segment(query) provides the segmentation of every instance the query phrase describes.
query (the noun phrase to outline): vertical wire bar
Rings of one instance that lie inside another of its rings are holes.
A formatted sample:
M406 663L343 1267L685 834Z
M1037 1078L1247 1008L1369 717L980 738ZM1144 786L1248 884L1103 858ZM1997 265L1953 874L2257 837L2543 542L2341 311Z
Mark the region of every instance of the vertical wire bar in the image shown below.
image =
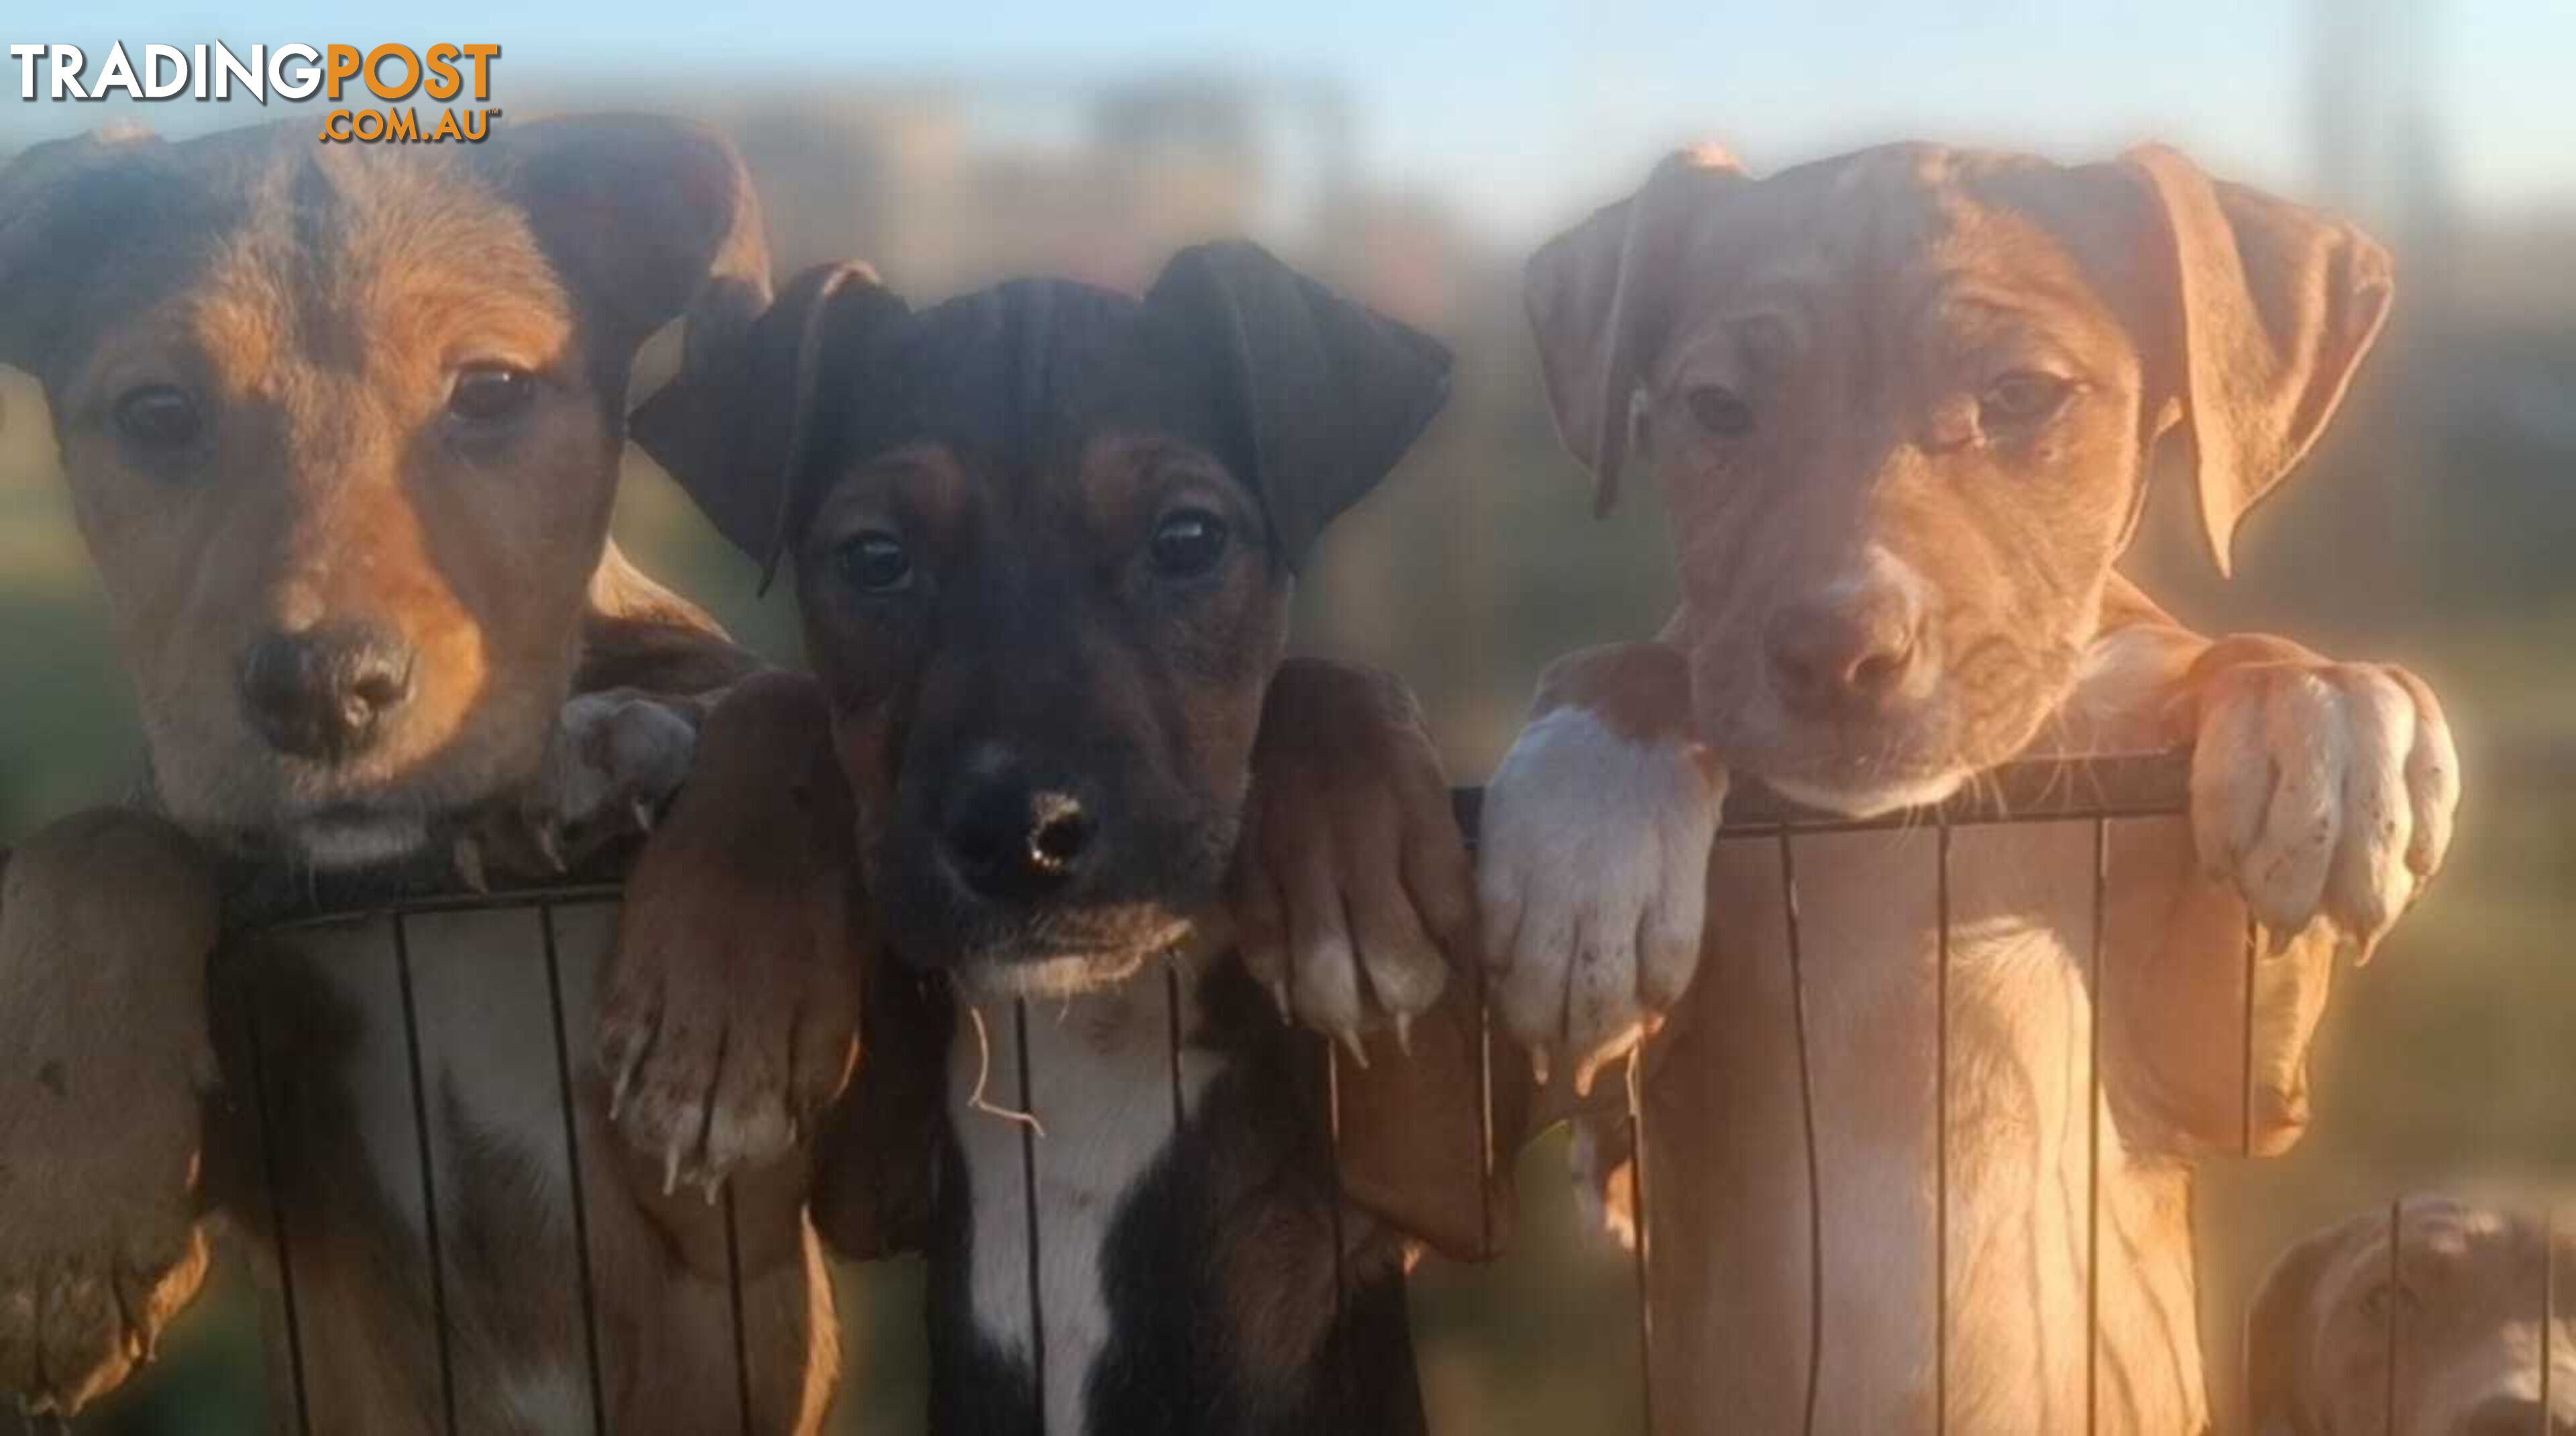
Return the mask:
M1644 1431L1650 1436L1657 1430L1653 1311L1651 1292L1652 1257L1651 1252L1652 1231L1648 1187L1650 1173L1643 1092L1643 1043L1629 1055L1625 1084L1631 1149L1631 1210L1640 1356L1641 1410Z
M1184 1010L1177 957L1166 961L1164 969L1167 1016L1168 1070L1172 1118L1172 1158L1175 1186L1185 1188L1191 1179L1183 1144L1187 1119L1183 1064ZM1176 1363L1174 1373L1174 1409L1184 1414L1185 1424L1195 1419L1192 1391L1191 1346L1195 1345L1195 1331L1185 1327L1183 1359ZM1187 1260L1185 1223L1175 1223L1176 1262ZM1174 1207L1182 1212L1190 1209L1185 1193Z
M2398 1428L2399 1357L2399 1330L2400 1314L2405 1304L2402 1286L2401 1256L2402 1244L2403 1198L2390 1202L2388 1257L2388 1287L2386 1317L2386 1382L2384 1414L2387 1436L2396 1436Z
M2541 1319L2539 1385L2540 1436L2548 1436L2555 1430L2553 1388L2555 1301L2555 1256L2554 1207L2544 1203L2541 1218L2543 1253L2541 1280Z
M547 981L569 1185L569 1198L593 1436L606 1436L606 1412L580 1144L553 903L540 902L538 911Z
M2257 966L2261 934L2259 926L2249 912L2244 947L2242 1058L2242 1155L2250 1159L2254 1154L2255 1091L2255 1027Z
M1177 967L1167 964L1165 968L1169 1077L1174 1139L1179 1140L1187 1120L1182 1060L1184 1042L1182 997Z
M1793 1020L1807 1184L1809 1265L1808 1338L1802 1430L1812 1436L1819 1397L1824 1325L1824 1286L1821 1183L1803 966L1802 932L1793 844L1786 826L1778 834ZM1946 869L1946 831L1944 827L1944 852Z
M2089 969L2087 1122L2086 1298L2087 1302L2085 1416L2087 1436L2098 1431L2098 1366L2100 1350L2100 1186L2102 1085L2101 1080L2101 1028L2106 1001L2105 964L2110 857L2110 821L2098 816L2094 823L2092 923Z
M751 1436L754 1428L753 1384L749 1365L747 1326L734 1187L727 1185L723 1190L722 1199L729 1312L741 1436Z
M1019 1123L1023 1162L1025 1227L1027 1246L1026 1270L1035 1406L1039 1436L1045 1436L1047 1421L1046 1345L1040 1243L1039 1187L1035 1167L1035 1134L1030 1123ZM1018 1069L1018 1103L1022 1113L1035 1113L1029 1051L1026 1000L1014 999L1013 1010Z
M454 1436L458 1428L455 1386L446 1304L439 1212L413 978L405 917L399 913L391 916L393 953L396 965L420 1177L426 1251L437 1350L443 1429Z
M1330 1037L1319 1037L1326 1060L1327 1127L1330 1188L1328 1196L1334 1294L1334 1323L1329 1345L1333 1385L1338 1397L1347 1394L1350 1388L1347 1343L1348 1335L1345 1243L1346 1239L1339 1168L1341 1132L1341 1102L1338 1051Z
M1952 950L1951 871L1952 828L1945 818L1937 826L1936 893L1936 968L1935 1097L1936 1119L1935 1186L1935 1433L1947 1432L1949 1328L1947 1293L1949 1262L1950 1034L1950 987Z
M296 1426L299 1436L311 1436L312 1429L308 1387L282 1170L271 1134L275 1116L269 1104L258 1000L255 994L244 1000L253 1099L256 1110L263 1178L269 1202L272 1230L271 1234L278 1270Z
M1473 966L1478 1046L1478 1104L1480 1252L1488 1260L1495 1258L1493 1196L1494 1176L1498 1159L1493 1100L1493 1059L1490 1014L1487 1004L1487 974L1481 959Z

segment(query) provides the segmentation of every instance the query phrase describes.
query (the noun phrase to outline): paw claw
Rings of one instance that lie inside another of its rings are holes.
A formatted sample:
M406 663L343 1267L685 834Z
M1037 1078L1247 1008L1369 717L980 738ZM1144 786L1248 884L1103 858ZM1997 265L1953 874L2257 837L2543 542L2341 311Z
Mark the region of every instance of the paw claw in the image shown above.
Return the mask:
M1413 1020L1412 1013L1399 1010L1393 1014L1393 1025L1396 1045L1400 1054L1409 1060L1414 1056L1411 1036Z
M1339 1040L1348 1050L1353 1060L1360 1069L1367 1070L1370 1064L1361 1037L1355 1028L1343 1028L1338 1035Z
M648 835L653 832L656 820L653 805L640 797L631 800L629 810L636 832Z

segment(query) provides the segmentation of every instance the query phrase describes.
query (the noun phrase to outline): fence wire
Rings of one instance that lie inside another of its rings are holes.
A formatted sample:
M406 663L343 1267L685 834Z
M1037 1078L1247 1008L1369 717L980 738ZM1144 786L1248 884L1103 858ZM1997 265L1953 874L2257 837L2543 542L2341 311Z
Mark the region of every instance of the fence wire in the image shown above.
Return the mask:
M1807 1044L1809 944L1801 915L1797 860L1803 843L1819 836L1930 826L1936 831L1934 1269L1934 1431L1947 1436L1951 1386L1951 1096L1952 838L1957 829L2024 823L2090 823L2092 912L2083 961L2092 1004L2084 1041L2087 1066L2086 1338L2085 1431L2100 1425L2102 1027L2114 822L2183 817L2189 803L2187 755L2008 765L1940 808L1855 820L1805 810L1755 789L1730 795L1720 844L1765 841L1777 847L1798 1058L1809 1237L1808 1359L1801 1407L1813 1432L1819 1391L1830 1378L1833 1334L1826 1321L1823 1213L1812 1056ZM413 950L411 924L427 914L532 909L538 938L526 960L542 965L561 1124L590 1431L609 1436L603 1342L599 1318L578 1106L577 1007L569 1002L557 918L565 908L601 908L616 901L614 884L586 883L492 894L314 895L303 911L268 925L268 933L374 930L397 989L424 1229L441 1429L459 1431L452 1317L415 965L429 958ZM249 1097L258 1113L267 1209L255 1217L273 1247L277 1284L271 1320L287 1377L288 1424L301 1433L316 1431L308 1363L314 1359L298 1288L297 1248L283 1156L267 1139L282 1119L281 1074L257 1005L246 1012ZM1626 1087L1640 1404L1649 1433L1658 1428L1657 1327L1652 1278L1657 1254L1652 1141L1640 1063L1632 1062ZM1046 1382L1039 1135L1025 1123L1020 1132L1034 1404L1043 1432ZM1492 1175L1515 1155L1495 1126L1493 1029L1481 970L1474 974L1484 1245L1493 1250ZM723 1197L732 1346L742 1431L752 1433L754 1414L739 1232L729 1189ZM2243 955L2242 1152L2256 1150L2256 1001L2260 935L2248 924ZM1190 1121L1183 1071L1189 1009L1177 967L1164 969L1172 1125L1177 1136ZM1320 1037L1325 1126L1320 1149L1338 1177L1343 1057ZM2554 1254L2541 1272L2540 1436L2548 1436L2556 1291ZM2386 1409L2393 1434L2402 1393L2402 1301L2391 1299L2386 1316ZM1021 1111L1035 1111L1036 1093L1025 1002L1011 1012ZM1331 1204L1336 1331L1348 1309L1347 1234L1339 1201ZM2404 1201L2389 1204L2387 1263L2392 1292L2403 1275ZM1472 841L1482 795L1463 789L1456 806ZM1328 1351L1335 1381L1350 1382L1349 1352ZM69 1425L28 1423L29 1432L68 1431ZM1177 1409L1189 1409L1190 1392L1175 1390Z

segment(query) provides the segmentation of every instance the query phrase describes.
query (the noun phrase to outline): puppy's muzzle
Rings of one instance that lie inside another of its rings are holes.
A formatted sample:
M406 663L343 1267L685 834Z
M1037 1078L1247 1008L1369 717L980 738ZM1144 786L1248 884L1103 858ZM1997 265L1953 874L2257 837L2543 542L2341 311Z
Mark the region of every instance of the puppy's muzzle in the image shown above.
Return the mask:
M238 677L241 702L252 726L272 748L290 757L333 764L360 756L376 743L413 693L413 651L370 624L352 623L321 626L295 633L272 632L255 641L243 657Z
M1922 611L1905 586L1892 582L1867 582L1787 605L1776 612L1765 626L1763 641L1772 684L1789 714L1804 719L1872 719L1886 716L1911 689L1925 660Z
M983 902L1009 906L1032 905L1069 894L1099 865L1105 845L1100 802L1078 778L1037 775L1028 765L1007 757L990 756L974 765L945 802L939 840L945 860L963 888Z

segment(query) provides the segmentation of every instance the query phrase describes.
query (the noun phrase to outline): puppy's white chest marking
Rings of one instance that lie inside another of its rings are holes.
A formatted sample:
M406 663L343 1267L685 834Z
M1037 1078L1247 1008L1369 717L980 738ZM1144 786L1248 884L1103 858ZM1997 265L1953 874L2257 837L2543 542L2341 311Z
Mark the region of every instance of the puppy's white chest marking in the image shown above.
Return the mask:
M1115 991L1061 1003L990 1004L982 1010L990 1064L983 1076L986 1101L1016 1110L1024 1090L1019 1029L1025 1025L1028 1108L1045 1133L970 1105L986 1055L970 1017L962 1007L951 1049L947 1089L948 1114L963 1156L972 1201L969 1288L974 1322L983 1339L1025 1364L1043 1352L1045 1430L1067 1436L1084 1432L1083 1395L1111 1336L1103 1247L1129 1197L1175 1138L1173 1031L1190 1029L1193 984L1184 978L1177 1015L1160 975L1149 972ZM1182 1048L1179 1077L1181 1106L1191 1111L1225 1061L1207 1050ZM1035 1231L1037 1292L1030 1292L1031 1232Z

